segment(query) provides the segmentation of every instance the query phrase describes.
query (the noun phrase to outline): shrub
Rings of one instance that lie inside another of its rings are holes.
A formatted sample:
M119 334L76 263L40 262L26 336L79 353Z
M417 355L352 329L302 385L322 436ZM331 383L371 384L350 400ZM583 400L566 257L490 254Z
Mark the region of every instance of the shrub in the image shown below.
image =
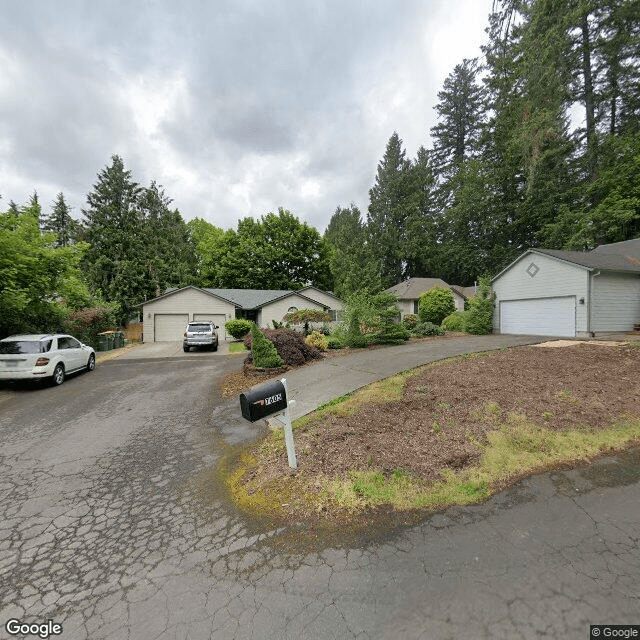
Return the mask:
M283 328L281 329L267 329L263 331L263 335L274 345L280 358L288 365L301 365L314 359L322 358L320 351L314 347L305 343L304 337L301 333L288 329ZM245 336L244 341L245 346L251 351L252 347L253 335L250 333ZM251 361L251 356L247 356L247 361Z
M414 314L406 314L402 320L402 324L408 329L411 330L418 322L418 316Z
M308 336L309 330L309 322L331 322L331 316L325 311L317 309L301 309L296 311L286 313L283 319L287 322L295 325L300 324L304 324L304 334Z
M410 331L402 324L398 321L400 313L397 303L397 298L392 294L382 293L374 296L373 301L378 311L377 324L378 332L373 336L372 341L375 344L401 344L410 338Z
M429 322L440 325L444 318L456 311L452 290L440 287L434 287L421 295L419 301L419 318L420 322Z
M343 345L342 341L338 338L334 336L330 336L327 340L327 347L330 349L339 349L343 347Z
M225 327L226 331L236 339L242 339L245 335L251 331L252 327L252 322L248 320L242 319L234 319L226 322Z
M469 299L469 308L466 314L466 325L465 330L470 333L478 335L488 334L492 332L493 312L495 296L491 291L490 279L486 276L478 278L478 286L477 295Z
M307 336L305 340L306 344L310 345L322 351L326 351L328 347L327 340L323 334L318 331L314 331Z
M279 356L274 344L265 337L257 326L254 323L251 328L252 342L251 353L252 351L252 359L255 366L261 368L276 368L282 366L284 363L283 359Z
M422 322L417 324L414 328L412 332L414 336L421 337L431 336L438 335L444 335L445 331L439 326L433 323L429 322Z
M97 335L105 331L117 328L116 314L114 308L104 307L93 307L72 311L64 321L63 326L64 331L74 335L82 342L91 346L95 349L97 348Z
M441 327L446 331L465 331L466 323L466 312L460 311L455 311L455 312L446 317L442 322Z

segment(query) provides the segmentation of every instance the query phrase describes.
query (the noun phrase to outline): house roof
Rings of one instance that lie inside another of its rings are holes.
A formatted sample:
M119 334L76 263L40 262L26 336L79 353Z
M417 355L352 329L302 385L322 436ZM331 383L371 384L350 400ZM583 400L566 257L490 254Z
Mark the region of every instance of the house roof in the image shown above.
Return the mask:
M173 288L168 288L164 294L150 300L146 300L143 304L149 303L190 288L198 290L230 303L239 308L247 310L251 310L260 308L277 300L285 298L292 295L296 295L316 304L326 307L324 304L315 300L311 296L303 294L299 291L287 290L234 289L201 288L190 285L181 289ZM303 291L310 289L320 290L313 287L306 287Z
M529 254L537 254L544 255L591 270L595 269L609 271L640 273L640 239L636 239L607 245L601 245L589 252L557 250L536 248L527 250L492 279L492 282L496 280L516 263Z
M315 304L319 304L324 307L325 305L304 294L299 291L289 290L267 290L245 289L215 289L207 288L203 290L226 299L241 308L246 310L257 309L283 298L294 295L301 297Z
M299 294L306 291L311 290L319 292L332 298L339 302L342 302L342 300L336 296L331 292L327 291L324 291L312 285L303 288L295 292Z
M460 296L464 297L464 294L457 288L450 286L440 278L424 278L412 277L385 290L394 294L400 299L418 299L421 294L436 286L449 289Z
M640 238L604 245L600 245L594 249L591 253L614 253L625 256L627 258L640 260Z
M457 285L450 285L450 289L451 288L460 293L466 298L468 298L476 295L477 291L476 286L466 286L468 287Z
M621 271L640 272L640 258L636 258L618 253L614 250L605 250L586 252L542 249L533 249L532 251L553 257L591 269L599 269L617 271Z

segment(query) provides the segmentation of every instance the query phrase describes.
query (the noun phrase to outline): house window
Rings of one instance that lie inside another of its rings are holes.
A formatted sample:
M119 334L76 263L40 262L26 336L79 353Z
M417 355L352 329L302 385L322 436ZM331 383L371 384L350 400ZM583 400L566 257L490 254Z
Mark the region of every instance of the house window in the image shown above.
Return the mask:
M298 308L294 306L290 307L289 306L288 313L299 311L298 310Z
M419 312L419 300L414 300L413 303L413 313L417 315Z

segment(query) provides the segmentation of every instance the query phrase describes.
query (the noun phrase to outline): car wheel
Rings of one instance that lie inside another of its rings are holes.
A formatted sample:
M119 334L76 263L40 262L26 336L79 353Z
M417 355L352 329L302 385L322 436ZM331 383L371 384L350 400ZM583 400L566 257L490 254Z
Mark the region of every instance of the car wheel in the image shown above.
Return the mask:
M90 372L94 370L96 365L95 354L90 354L86 367L86 371Z
M190 351L190 347L188 346L184 346L183 348L184 352L188 352Z
M216 344L212 345L212 349L214 352L218 350L218 343L214 343Z
M64 382L65 378L65 372L64 367L62 363L58 363L55 368L52 378L52 381L55 386L59 386Z

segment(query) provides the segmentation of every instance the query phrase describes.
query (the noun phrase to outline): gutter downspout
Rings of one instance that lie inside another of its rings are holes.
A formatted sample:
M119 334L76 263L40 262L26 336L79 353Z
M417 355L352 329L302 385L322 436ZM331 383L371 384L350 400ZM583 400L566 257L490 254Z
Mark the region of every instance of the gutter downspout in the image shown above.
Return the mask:
M595 332L591 331L592 319L592 307L591 303L592 295L593 279L601 275L601 271L599 270L594 273L590 270L589 276L588 299L587 329L587 333L591 335L591 337L595 337Z

